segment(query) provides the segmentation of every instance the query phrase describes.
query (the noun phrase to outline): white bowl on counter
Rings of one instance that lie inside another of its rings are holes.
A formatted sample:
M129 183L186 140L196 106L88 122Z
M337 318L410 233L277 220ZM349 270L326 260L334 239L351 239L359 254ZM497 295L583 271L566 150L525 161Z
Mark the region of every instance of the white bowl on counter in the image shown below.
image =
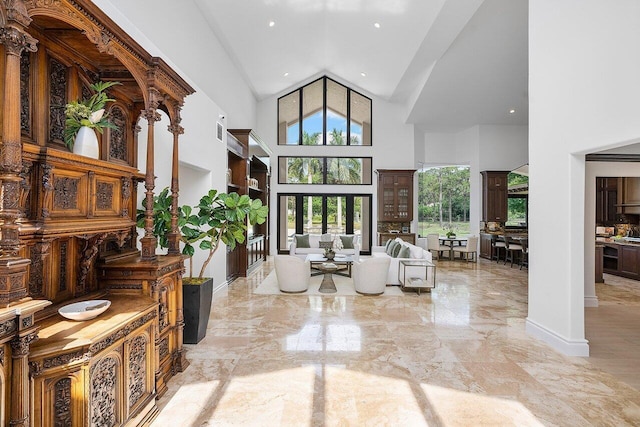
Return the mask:
M87 300L66 305L58 309L58 312L64 317L68 319L79 321L89 320L94 318L106 311L111 306L111 301L107 300Z

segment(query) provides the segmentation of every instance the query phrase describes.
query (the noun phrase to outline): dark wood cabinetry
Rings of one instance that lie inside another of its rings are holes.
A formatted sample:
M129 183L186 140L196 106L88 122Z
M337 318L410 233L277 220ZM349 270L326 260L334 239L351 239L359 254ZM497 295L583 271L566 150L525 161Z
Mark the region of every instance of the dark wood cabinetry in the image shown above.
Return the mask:
M609 243L604 243L602 246L603 257L602 255L603 272L611 274L638 280L640 279L640 245Z
M492 253L492 247L491 243L494 236L490 234L484 233L480 233L480 254L479 256L487 259L491 259Z
M241 195L247 195L252 199L260 199L264 205L269 206L269 188L270 174L269 165L260 157L252 152L257 151L268 158L265 145L251 129L229 129L227 136L228 157L227 186L227 192L236 192ZM269 245L269 219L262 224L255 224L248 230L245 244L237 246L235 250L227 252L227 280L232 280L237 277L244 277L259 266L267 258Z
M378 169L378 221L408 222L413 220L413 177L416 170L398 170Z
M598 177L596 180L596 224L613 224L616 220L617 214L618 194L618 183L619 179L615 177Z
M488 222L498 222L503 223L507 221L508 209L508 171L483 171L481 174L483 178L483 221Z

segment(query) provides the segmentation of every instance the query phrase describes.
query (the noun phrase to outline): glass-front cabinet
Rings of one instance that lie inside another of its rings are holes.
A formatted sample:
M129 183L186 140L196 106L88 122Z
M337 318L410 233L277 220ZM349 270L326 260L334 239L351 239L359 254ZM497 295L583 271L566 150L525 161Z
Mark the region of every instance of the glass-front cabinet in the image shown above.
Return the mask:
M398 221L405 222L412 221L413 217L413 177L415 170L388 170L378 169L378 207L379 221Z

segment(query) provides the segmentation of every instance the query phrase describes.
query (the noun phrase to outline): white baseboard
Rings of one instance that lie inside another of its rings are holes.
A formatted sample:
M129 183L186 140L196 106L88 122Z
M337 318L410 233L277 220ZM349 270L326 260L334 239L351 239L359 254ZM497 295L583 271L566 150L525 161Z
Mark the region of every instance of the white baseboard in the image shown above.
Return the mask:
M584 299L584 306L587 307L598 307L599 305L599 301L597 296L585 296Z
M226 292L230 283L230 281L226 280L218 285L217 287L213 289L213 295L214 295L219 292L224 291Z
M528 334L552 346L553 348L562 353L569 356L589 357L589 345L586 339L571 341L546 328L532 320L528 318L526 320L526 330Z

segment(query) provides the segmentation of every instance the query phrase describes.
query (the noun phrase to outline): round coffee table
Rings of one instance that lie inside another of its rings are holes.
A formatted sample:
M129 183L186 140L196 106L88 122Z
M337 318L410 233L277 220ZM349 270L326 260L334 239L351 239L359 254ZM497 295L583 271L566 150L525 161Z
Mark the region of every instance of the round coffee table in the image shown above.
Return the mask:
M333 280L332 275L338 268L335 264L331 263L322 263L317 265L317 269L324 273L324 276L319 289L319 292L324 293L336 293L337 289Z

